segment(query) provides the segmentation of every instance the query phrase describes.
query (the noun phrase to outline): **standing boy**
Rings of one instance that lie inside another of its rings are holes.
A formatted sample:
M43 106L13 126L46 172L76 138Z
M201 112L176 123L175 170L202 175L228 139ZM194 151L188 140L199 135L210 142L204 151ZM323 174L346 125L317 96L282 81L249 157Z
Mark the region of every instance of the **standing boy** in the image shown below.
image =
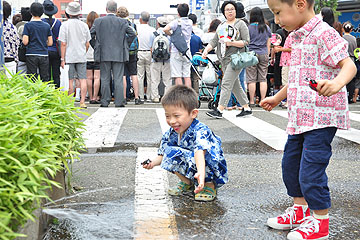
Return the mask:
M33 2L30 7L30 11L32 16L32 20L24 25L23 36L23 45L27 46L26 51L26 58L27 74L33 74L37 77L38 68L41 80L45 82L49 81L49 77L48 70L49 66L48 53L48 46L52 46L53 42L52 36L49 24L46 23L41 20L41 17L44 12L43 4L37 2Z
M268 4L275 17L275 23L289 31L294 31L290 34L291 40L291 57L288 84L281 89L275 96L266 98L259 103L264 109L269 111L279 104L281 100L287 97L289 119L287 128L288 138L284 151L282 162L282 173L287 192L293 199L294 205L288 208L284 214L268 219L267 223L270 227L283 230L295 228L287 236L288 240L329 239L329 219L328 210L331 206L330 195L326 170L332 154L331 143L338 129L348 129L350 124L347 96L345 85L353 78L356 72L356 67L347 54L347 42L331 27L314 14L314 0L268 0ZM314 80L318 83L313 90L309 86L310 80ZM314 212L310 216L310 210Z
M86 23L82 22L79 18L81 13L80 4L77 2L70 2L66 9L66 12L69 16L69 20L63 23L60 29L59 38L61 42L61 67L64 68L66 62L69 66L69 95L74 92L73 86L73 82L77 77L80 81L81 94L80 105L81 108L88 108L85 104L85 99L87 91L87 85L86 64L87 62L86 57L86 53L89 47L89 42L91 38L89 29Z

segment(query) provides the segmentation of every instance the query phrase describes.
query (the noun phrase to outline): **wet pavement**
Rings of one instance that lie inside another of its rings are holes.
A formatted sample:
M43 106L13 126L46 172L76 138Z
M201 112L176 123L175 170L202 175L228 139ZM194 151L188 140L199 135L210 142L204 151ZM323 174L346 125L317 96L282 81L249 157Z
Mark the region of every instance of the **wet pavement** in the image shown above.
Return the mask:
M168 198L172 207L171 213L175 220L175 226L169 226L174 233L173 239L285 239L288 232L270 229L265 225L267 218L276 216L292 204L281 178L281 162L282 152L274 150L262 142L238 128L227 125L220 121L212 121L205 117L205 112L201 112L199 118L222 137L229 171L229 183L219 189L217 199L211 203L195 202L192 194ZM44 239L49 240L61 239L65 240L126 239L142 239L135 231L135 189L137 146L157 146L161 133L159 124L150 120L143 127L137 112L132 115L127 115L121 128L121 136L118 135L118 145L111 149L98 149L81 155L81 159L73 164L73 174L72 185L76 190L73 194L47 207L44 211L56 218ZM360 148L358 144L336 137L333 143L334 154L328 169L329 183L332 199L332 207L330 211L330 239L353 240L360 240ZM264 112L254 112L255 116L283 128L286 120ZM177 177L172 174L167 174L170 187L178 182ZM147 226L153 231L159 228L159 221ZM155 118L154 113L149 111L147 119ZM144 131L151 127L151 134L144 135ZM153 239L166 239L158 236L154 235ZM89 108L89 112L93 113L94 109Z

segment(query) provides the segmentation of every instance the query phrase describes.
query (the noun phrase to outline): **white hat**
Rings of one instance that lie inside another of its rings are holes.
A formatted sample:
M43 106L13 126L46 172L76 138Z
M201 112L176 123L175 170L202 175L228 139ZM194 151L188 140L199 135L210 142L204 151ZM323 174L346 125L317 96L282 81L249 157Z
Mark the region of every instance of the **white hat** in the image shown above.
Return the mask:
M70 2L67 7L65 11L67 14L72 15L74 16L82 14L81 13L81 8L79 3L77 2Z
M157 22L159 22L159 24L163 25L167 25L168 23L168 21L166 17L162 16L161 16L157 18Z

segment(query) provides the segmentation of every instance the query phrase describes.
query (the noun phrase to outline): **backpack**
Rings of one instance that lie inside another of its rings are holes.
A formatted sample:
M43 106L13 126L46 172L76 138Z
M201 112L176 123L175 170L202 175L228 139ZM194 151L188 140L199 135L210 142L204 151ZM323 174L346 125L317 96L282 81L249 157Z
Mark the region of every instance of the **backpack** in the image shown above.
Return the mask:
M169 59L170 57L170 50L169 52L170 43L167 37L162 34L164 33L159 33L155 31L153 34L155 35L155 39L154 39L152 47L152 58L153 58L155 62L163 62Z
M136 34L136 36L132 42L129 48L129 55L136 55L138 51L139 45L137 34L137 31L136 26L133 22L132 24L129 20L130 27L131 26Z

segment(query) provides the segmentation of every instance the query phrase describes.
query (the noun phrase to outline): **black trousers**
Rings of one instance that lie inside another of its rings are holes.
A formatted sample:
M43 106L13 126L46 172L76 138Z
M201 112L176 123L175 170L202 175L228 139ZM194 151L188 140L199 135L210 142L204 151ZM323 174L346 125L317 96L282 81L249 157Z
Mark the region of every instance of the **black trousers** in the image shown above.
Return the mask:
M26 56L27 74L34 75L37 79L38 75L38 68L39 70L40 77L43 82L45 82L49 81L49 74L48 70L49 66L49 60L48 56L38 56L28 55Z
M49 79L51 79L51 75L56 88L59 88L60 86L60 68L61 62L60 57L57 51L50 51L48 52L49 56L49 66L48 71L49 75Z

